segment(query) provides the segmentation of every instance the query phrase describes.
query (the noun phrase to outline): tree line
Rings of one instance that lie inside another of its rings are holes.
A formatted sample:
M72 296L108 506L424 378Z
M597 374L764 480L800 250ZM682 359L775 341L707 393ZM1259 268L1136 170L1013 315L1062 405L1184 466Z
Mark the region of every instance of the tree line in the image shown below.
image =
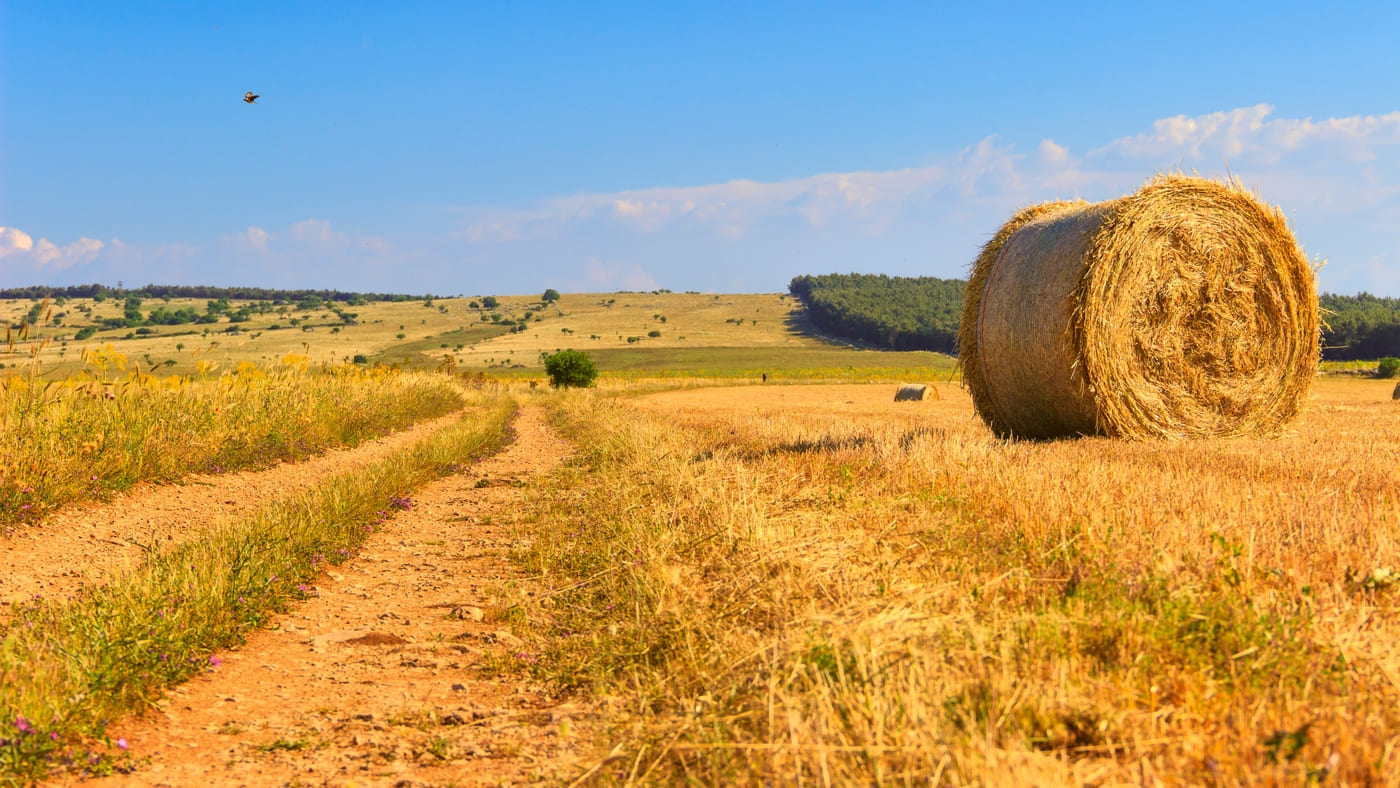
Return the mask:
M802 302L810 321L824 333L865 342L880 348L898 350L926 350L956 354L956 337L966 285L964 280L927 277L897 277L854 273L794 277L788 291ZM1329 360L1367 360L1400 355L1400 299L1379 297L1363 292L1354 296L1323 294L1318 301L1323 312L1322 357Z
M799 276L790 281L789 292L803 303L808 317L815 326L826 333L868 343L883 348L899 350L932 350L951 354L956 352L956 338L966 281L928 277L909 278L851 273L846 275Z
M1379 297L1363 292L1354 296L1323 294L1319 299L1325 325L1323 333L1323 358L1337 360L1366 360L1400 356L1400 299Z

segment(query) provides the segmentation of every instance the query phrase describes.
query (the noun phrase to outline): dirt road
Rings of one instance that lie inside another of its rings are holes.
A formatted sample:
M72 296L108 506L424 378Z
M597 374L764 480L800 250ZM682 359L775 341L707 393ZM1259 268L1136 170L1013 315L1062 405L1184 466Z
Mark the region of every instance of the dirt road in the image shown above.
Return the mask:
M525 408L515 422L516 440L506 451L414 493L412 505L371 538L353 560L326 573L313 597L249 636L245 646L216 656L222 661L207 674L173 690L159 708L141 719L122 720L110 727L112 741L123 740L140 768L132 774L87 781L84 785L200 786L205 785L395 785L399 786L520 784L565 779L580 772L573 750L588 722L586 712L497 666L535 657L494 615L501 587L528 582L505 558L513 546L508 530L526 481L551 469L570 449L549 430L539 409Z
M450 424L462 415L457 412L347 449L332 450L301 462L285 462L265 470L218 474L192 474L176 484L140 484L106 502L88 502L66 507L36 525L26 526L0 538L0 602L23 603L37 596L62 598L113 573L119 573L139 562L148 547L168 547L219 521L245 516L271 500L311 487L331 475L367 466ZM0 606L0 616L8 614L8 606Z

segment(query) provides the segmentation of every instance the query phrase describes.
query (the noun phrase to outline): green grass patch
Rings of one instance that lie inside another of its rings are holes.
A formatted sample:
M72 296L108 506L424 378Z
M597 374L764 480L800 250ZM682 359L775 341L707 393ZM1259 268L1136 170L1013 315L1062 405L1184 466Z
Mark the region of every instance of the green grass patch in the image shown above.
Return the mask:
M509 333L510 327L502 324L486 323L477 323L422 339L405 340L369 357L369 363L402 364L407 357L410 366L419 367L432 365L434 358L424 358L421 354L426 353L433 357L451 354L458 345L471 345L489 340ZM444 343L449 347L443 348Z
M573 346L589 355L604 378L675 377L738 378L758 378L766 373L773 382L787 380L948 379L955 373L956 359L942 354L921 351L899 352L826 347L675 347L647 347L644 340L626 348L592 348L585 342L574 342ZM514 371L523 376L538 377L542 373L537 368ZM492 372L505 378L513 373L508 369Z

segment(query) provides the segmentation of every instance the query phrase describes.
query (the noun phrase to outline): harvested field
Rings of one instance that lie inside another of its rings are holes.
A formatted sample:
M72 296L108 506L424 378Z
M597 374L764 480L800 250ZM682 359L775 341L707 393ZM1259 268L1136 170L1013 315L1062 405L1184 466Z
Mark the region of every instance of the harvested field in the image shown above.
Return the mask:
M412 503L239 646L215 651L221 664L167 693L151 714L111 722L107 733L130 748L112 764L137 770L111 785L235 781L241 784L487 784L503 780L598 784L933 783L955 785L1292 784L1326 773L1329 783L1394 785L1400 741L1400 662L1390 644L1400 637L1400 435L1388 380L1319 380L1305 417L1280 438L1141 443L1097 437L1041 442L1002 441L989 432L961 388L915 406L892 400L890 383L533 392L515 423L517 442L502 454L412 492Z
M590 454L587 481L563 479L546 517L590 526L566 539L544 535L531 555L537 569L593 565L593 556L634 556L620 578L593 579L589 594L556 600L550 620L596 634L588 655L559 644L549 653L558 674L618 695L607 744L641 759L650 779L749 784L804 780L852 784L933 780L948 784L1289 784L1324 772L1340 784L1395 784L1400 727L1400 609L1395 603L1400 552L1400 433L1386 381L1320 381L1306 417L1278 440L1212 439L1166 445L1093 438L1033 443L994 440L960 391L916 410L896 405L883 385L660 392L618 407L563 408L565 431L586 443L607 440Z

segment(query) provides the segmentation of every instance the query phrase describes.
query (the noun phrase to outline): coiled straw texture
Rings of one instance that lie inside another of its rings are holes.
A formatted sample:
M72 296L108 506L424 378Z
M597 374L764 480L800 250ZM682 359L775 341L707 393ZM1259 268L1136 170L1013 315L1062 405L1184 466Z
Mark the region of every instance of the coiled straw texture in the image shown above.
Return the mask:
M1002 437L1045 438L1095 434L1134 439L1275 435L1299 415L1317 370L1321 342L1315 274L1278 209L1264 204L1239 183L1161 174L1133 195L1101 203L1049 202L1017 212L983 248L970 275L958 339L963 378L981 417Z

